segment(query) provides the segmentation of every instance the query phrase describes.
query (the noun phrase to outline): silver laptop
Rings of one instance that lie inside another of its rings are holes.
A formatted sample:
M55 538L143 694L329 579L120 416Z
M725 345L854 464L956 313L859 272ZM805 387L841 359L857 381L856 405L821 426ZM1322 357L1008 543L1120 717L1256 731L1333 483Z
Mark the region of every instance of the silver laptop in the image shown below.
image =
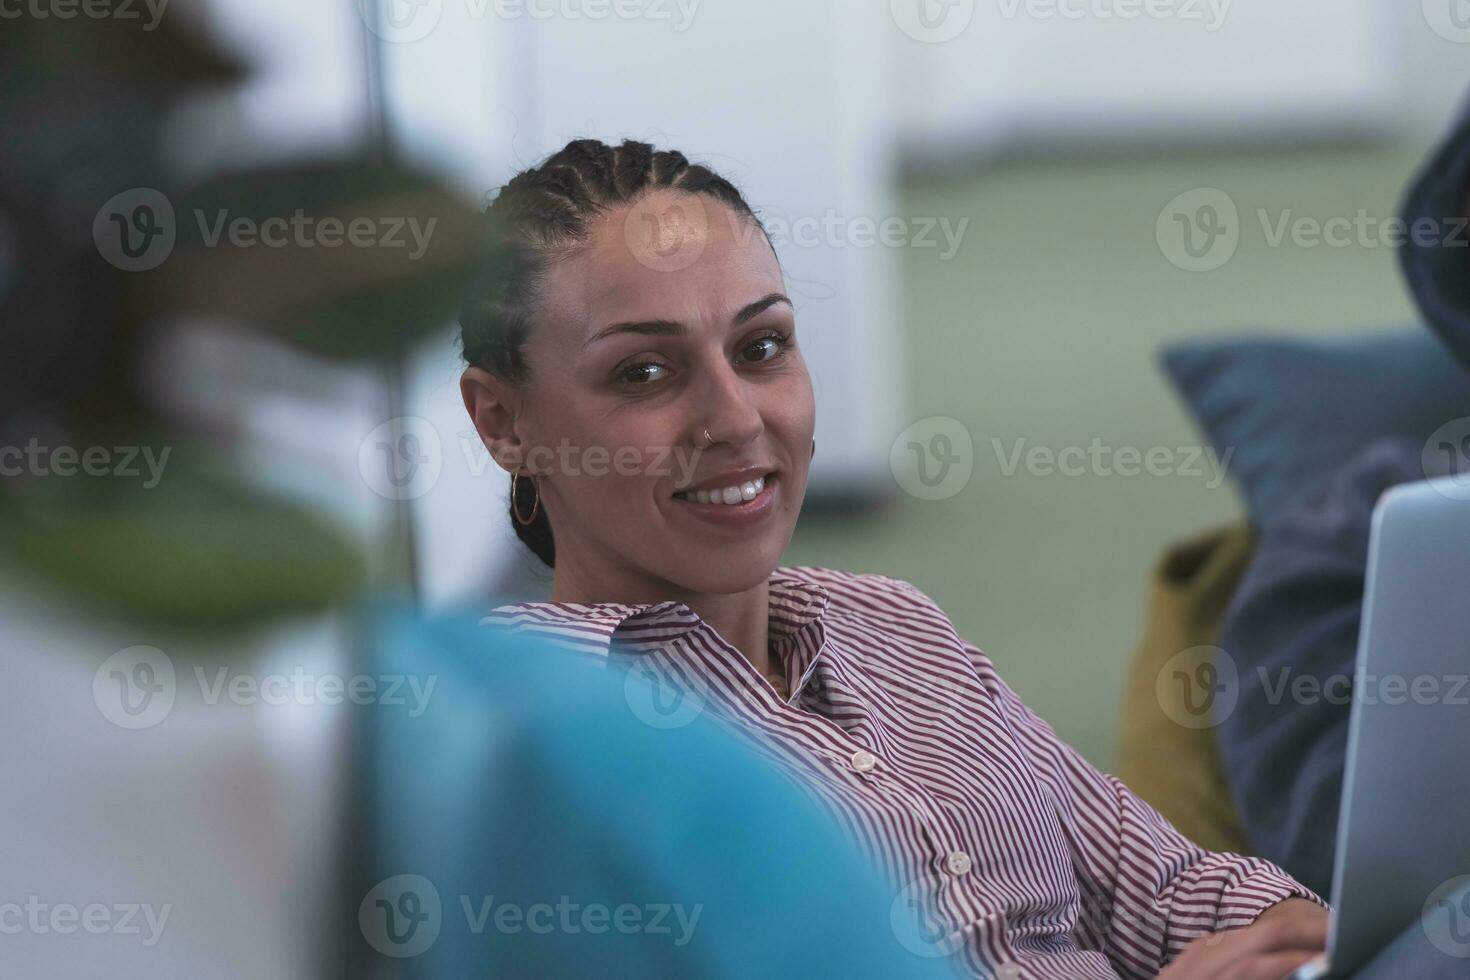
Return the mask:
M1433 898L1450 880L1470 873L1470 609L1470 479L1459 477L1392 487L1379 501L1373 516L1331 899L1333 911L1326 955L1293 974L1292 980L1350 976L1422 915L1432 913Z

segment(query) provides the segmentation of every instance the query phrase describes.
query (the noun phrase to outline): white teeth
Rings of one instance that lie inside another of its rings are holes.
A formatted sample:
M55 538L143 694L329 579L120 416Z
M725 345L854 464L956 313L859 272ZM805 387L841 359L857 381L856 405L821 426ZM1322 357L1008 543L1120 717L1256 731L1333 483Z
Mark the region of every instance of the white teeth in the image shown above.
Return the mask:
M740 485L712 490L692 490L683 492L682 496L697 503L733 505L754 499L764 490L765 478L761 477Z

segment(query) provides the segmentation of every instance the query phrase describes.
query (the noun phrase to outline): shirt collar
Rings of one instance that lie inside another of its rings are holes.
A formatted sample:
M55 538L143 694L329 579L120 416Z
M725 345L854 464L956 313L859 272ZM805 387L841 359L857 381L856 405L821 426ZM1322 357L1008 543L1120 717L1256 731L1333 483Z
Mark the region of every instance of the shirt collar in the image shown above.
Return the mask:
M620 649L647 649L684 635L703 624L699 616L682 601L667 600L648 604L539 602L524 602L497 607L487 621L504 623L518 629L539 633L576 648L606 654L615 642ZM769 631L773 640L794 636L823 617L830 596L824 587L777 568L768 579L769 609Z

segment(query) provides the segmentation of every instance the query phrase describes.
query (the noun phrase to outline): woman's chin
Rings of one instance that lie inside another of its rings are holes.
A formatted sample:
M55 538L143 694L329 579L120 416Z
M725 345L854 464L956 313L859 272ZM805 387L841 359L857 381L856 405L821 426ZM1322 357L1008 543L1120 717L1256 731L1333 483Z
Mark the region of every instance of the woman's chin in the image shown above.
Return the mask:
M703 594L736 594L749 591L767 580L778 564L783 549L760 547L755 541L743 546L738 545L690 556L679 572L667 577L689 592Z

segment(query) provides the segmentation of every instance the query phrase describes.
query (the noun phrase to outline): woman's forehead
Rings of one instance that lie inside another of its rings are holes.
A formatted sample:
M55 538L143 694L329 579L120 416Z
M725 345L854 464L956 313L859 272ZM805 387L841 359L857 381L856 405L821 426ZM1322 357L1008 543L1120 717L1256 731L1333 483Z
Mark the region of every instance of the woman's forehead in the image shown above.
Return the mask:
M700 224L665 232L641 218L636 208L621 208L605 214L589 226L586 246L551 264L542 297L548 320L570 326L566 340L580 344L604 325L617 322L665 319L697 325L708 320L723 325L754 299L785 290L780 267L764 235L751 223L718 201L680 193L684 202L694 199L708 218Z

